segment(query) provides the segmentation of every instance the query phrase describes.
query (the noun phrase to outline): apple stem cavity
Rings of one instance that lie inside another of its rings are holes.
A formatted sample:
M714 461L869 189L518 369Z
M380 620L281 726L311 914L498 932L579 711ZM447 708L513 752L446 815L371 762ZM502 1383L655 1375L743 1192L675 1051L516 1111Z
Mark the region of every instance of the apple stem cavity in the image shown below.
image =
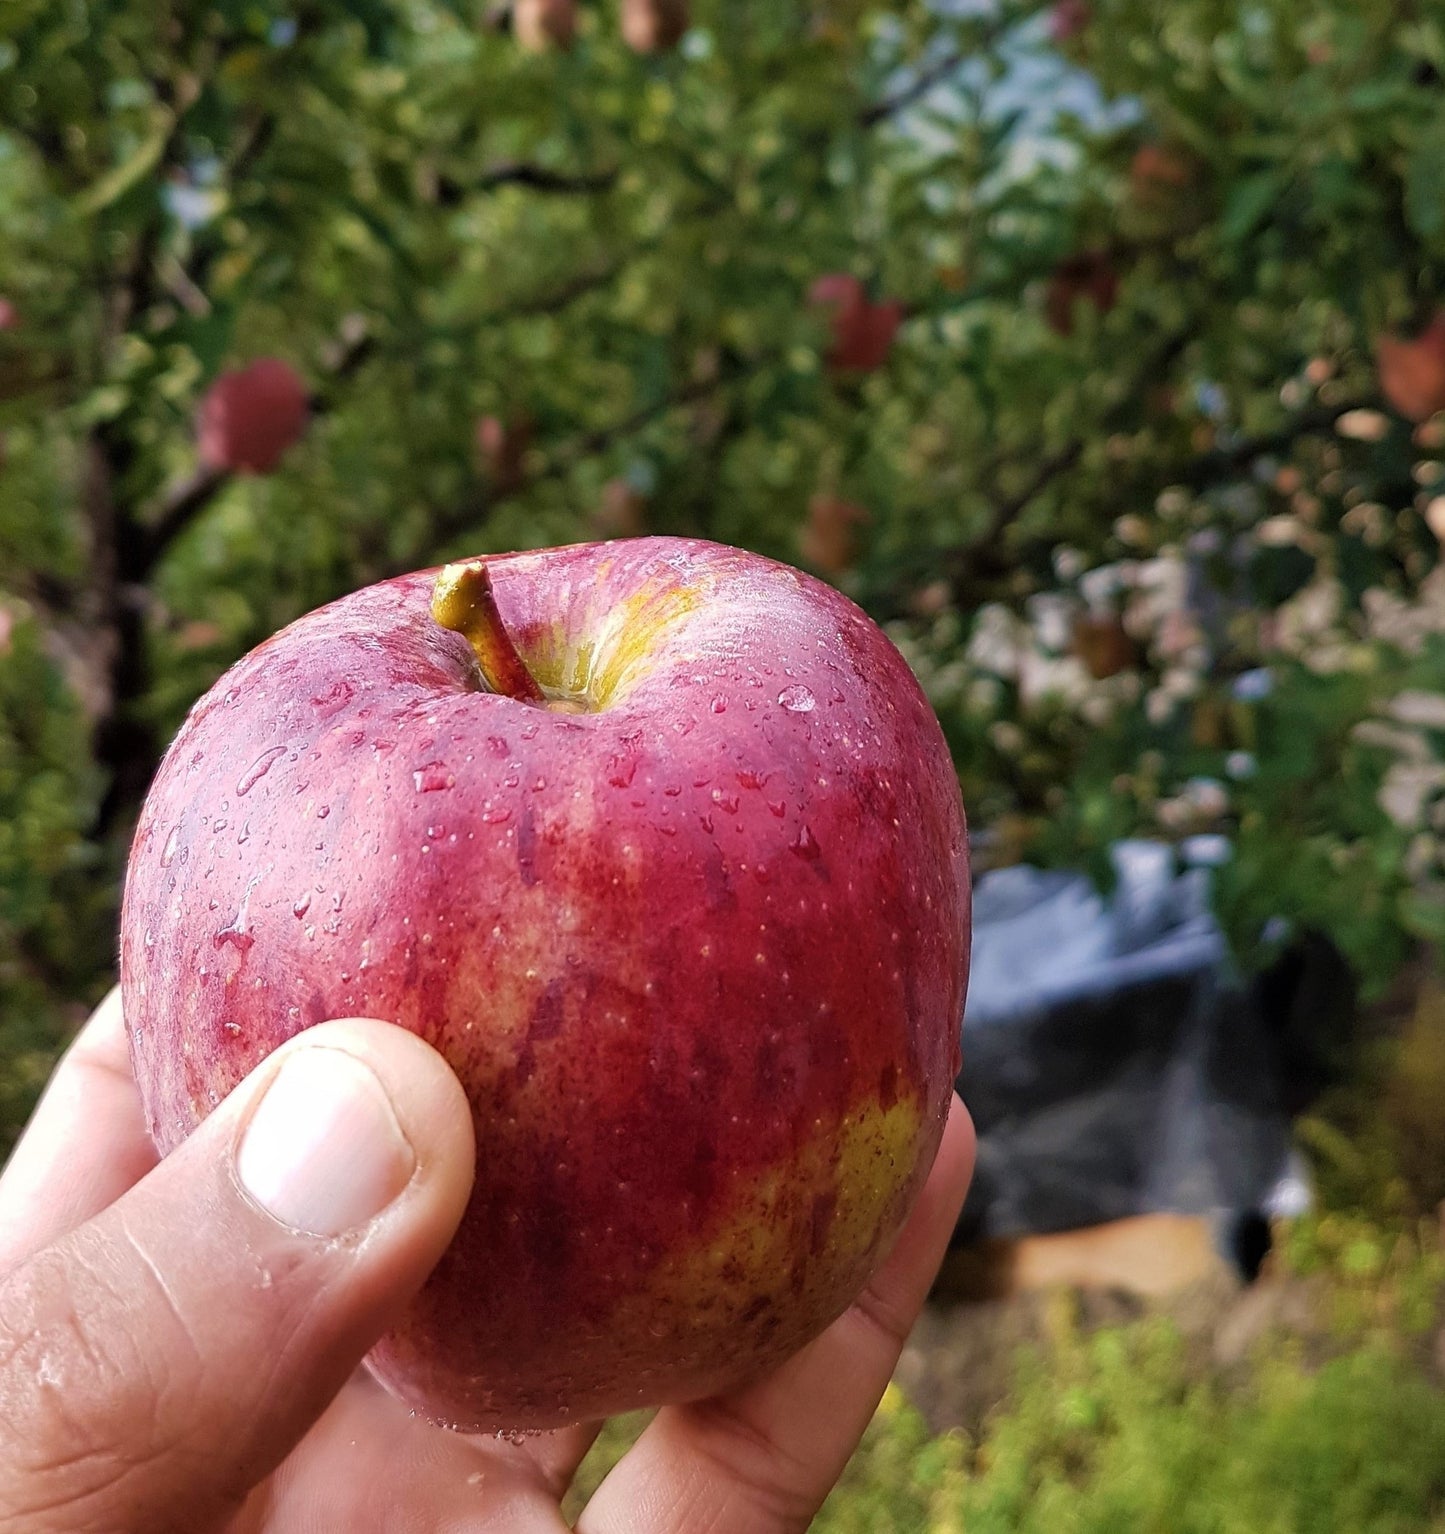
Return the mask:
M437 578L432 594L431 613L437 624L466 638L477 659L482 677L490 692L545 706L549 699L523 661L497 607L489 570L482 560L446 565Z

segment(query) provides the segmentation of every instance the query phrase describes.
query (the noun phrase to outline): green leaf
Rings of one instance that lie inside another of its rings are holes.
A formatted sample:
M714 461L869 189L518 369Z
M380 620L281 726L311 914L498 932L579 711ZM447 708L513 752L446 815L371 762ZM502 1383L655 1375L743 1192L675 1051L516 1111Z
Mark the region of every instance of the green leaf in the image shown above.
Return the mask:
M1284 187L1283 179L1278 171L1271 170L1254 174L1235 184L1228 195L1221 224L1221 232L1228 244L1236 244L1248 237L1263 220L1282 194Z
M1423 240L1431 240L1445 232L1445 112L1440 112L1416 145L1407 164L1405 178L1405 208L1410 224Z
M154 169L159 162L172 126L171 115L166 113L158 119L148 135L124 161L103 176L76 199L75 206L79 213L90 216L113 204Z

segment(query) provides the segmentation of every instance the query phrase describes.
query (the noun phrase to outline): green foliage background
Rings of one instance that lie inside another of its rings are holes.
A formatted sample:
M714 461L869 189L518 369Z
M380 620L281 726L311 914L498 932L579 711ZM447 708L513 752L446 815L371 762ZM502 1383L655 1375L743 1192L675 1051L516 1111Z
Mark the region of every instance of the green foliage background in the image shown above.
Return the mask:
M184 711L238 655L308 608L365 583L457 555L642 531L701 535L816 564L887 624L927 685L954 748L982 862L1028 857L1095 868L1120 835L1161 835L1218 869L1218 901L1243 963L1259 959L1283 919L1329 930L1377 993L1445 934L1445 419L1407 421L1383 397L1374 344L1382 332L1414 333L1445 303L1445 19L1434 5L1387 0L1094 0L1070 37L1034 1L700 0L682 49L650 60L624 48L611 0L586 4L575 50L526 56L483 0L12 0L0 13L0 291L20 313L0 344L0 1144L13 1137L62 1040L111 979L119 874L144 783ZM196 463L194 412L217 373L267 353L288 358L315 393L313 427L272 477L230 477ZM1191 1527L1163 1490L1230 1456L1226 1429L1143 1449L1150 1475L1095 1466L1113 1524L1050 1491L1051 1527ZM826 272L850 272L909 311L887 365L863 376L828 367L828 323L806 294ZM1371 1355L1307 1387L1327 1417L1355 1389L1391 1404L1380 1452L1412 1430L1411 1394ZM1118 279L1116 303L1061 302L1060 266L1083 256ZM990 1482L1005 1501L969 1503L968 1528L1029 1527L1005 1508L1009 1437L1001 1428ZM1304 1398L1269 1384L1242 1433L1280 1433ZM508 466L478 452L476 422L493 414L527 440ZM855 541L818 542L830 497L867 510ZM1384 1493L1348 1527L1400 1529ZM1270 1489L1238 1469L1244 1506ZM1333 1439L1289 1452L1329 1461Z

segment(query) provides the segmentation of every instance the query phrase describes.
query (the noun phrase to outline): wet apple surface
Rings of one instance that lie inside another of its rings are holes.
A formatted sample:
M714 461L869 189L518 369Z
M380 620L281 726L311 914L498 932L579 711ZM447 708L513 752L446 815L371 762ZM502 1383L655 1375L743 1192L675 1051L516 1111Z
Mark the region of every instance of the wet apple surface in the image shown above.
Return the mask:
M718 1390L779 1361L843 1310L876 1266L932 1163L956 1070L968 940L968 875L958 783L936 720L902 658L874 624L832 587L756 556L688 540L646 539L487 559L496 608L543 700L488 691L468 640L432 620L433 571L374 586L303 618L240 661L191 712L153 785L131 855L122 928L122 981L138 1076L157 1143L169 1151L272 1049L300 1029L335 1016L378 1016L414 1030L445 1054L469 1092L478 1138L477 1182L463 1227L421 1296L371 1359L378 1376L423 1413L466 1428L540 1428Z

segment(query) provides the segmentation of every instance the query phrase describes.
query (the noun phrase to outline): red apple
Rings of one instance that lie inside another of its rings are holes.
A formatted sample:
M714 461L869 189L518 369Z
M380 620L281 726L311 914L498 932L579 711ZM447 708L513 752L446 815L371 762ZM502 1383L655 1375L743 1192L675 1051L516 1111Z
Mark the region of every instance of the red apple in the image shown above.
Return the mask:
M1104 680L1136 666L1139 659L1138 649L1117 616L1091 614L1080 616L1075 622L1073 630L1073 652L1094 680Z
M815 496L810 502L808 517L799 534L799 549L805 562L826 575L838 576L850 569L857 559L857 528L871 519L865 508L827 493Z
M1381 392L1393 409L1411 421L1422 421L1445 409L1445 311L1436 314L1424 331L1412 339L1382 334L1375 342Z
M7 331L17 328L20 322L20 316L19 309L12 300L0 296L0 331Z
M833 273L817 278L809 292L810 304L830 310L833 343L828 355L828 365L836 371L865 372L876 370L886 364L905 314L905 305L893 300L872 304L862 282L851 274Z
M513 32L518 43L525 51L539 53L555 48L566 50L571 48L575 40L578 23L577 0L516 0L513 9Z
M624 40L631 49L642 54L652 54L675 48L690 27L690 0L622 0L621 30Z
M647 500L626 477L619 476L608 481L602 488L597 505L590 518L591 527L600 536L611 539L638 537L646 531Z
M1074 306L1080 300L1090 301L1101 314L1109 312L1117 301L1118 277L1107 252L1088 252L1067 259L1058 265L1051 277L1045 299L1046 320L1052 330L1063 336L1072 335L1074 327Z
M1051 40L1057 45L1068 42L1083 33L1093 20L1093 9L1088 0L1057 0L1049 12L1049 30Z
M243 369L222 374L212 385L201 404L198 427L198 446L202 461L212 468L260 474L273 472L287 451L304 435L311 411L305 383L288 363L276 358L261 358Z
M1179 150L1147 142L1139 147L1132 159L1129 174L1131 189L1136 201L1149 206L1169 202L1194 183L1196 174L1193 162Z
M968 876L960 789L938 724L904 660L864 613L826 584L760 557L697 541L661 538L496 557L381 583L301 619L240 661L189 714L147 797L128 867L121 939L122 982L136 1073L156 1142L168 1153L283 1039L328 1017L372 1015L414 1030L445 1053L471 1097L478 1139L477 1186L454 1246L370 1362L390 1389L434 1419L473 1429L537 1429L715 1393L771 1368L826 1326L860 1291L903 1220L936 1150L956 1071L968 949Z
M533 430L531 419L524 414L516 414L505 420L495 415L484 416L477 422L475 434L478 451L484 469L495 492L507 495L522 484L524 460L532 442Z

